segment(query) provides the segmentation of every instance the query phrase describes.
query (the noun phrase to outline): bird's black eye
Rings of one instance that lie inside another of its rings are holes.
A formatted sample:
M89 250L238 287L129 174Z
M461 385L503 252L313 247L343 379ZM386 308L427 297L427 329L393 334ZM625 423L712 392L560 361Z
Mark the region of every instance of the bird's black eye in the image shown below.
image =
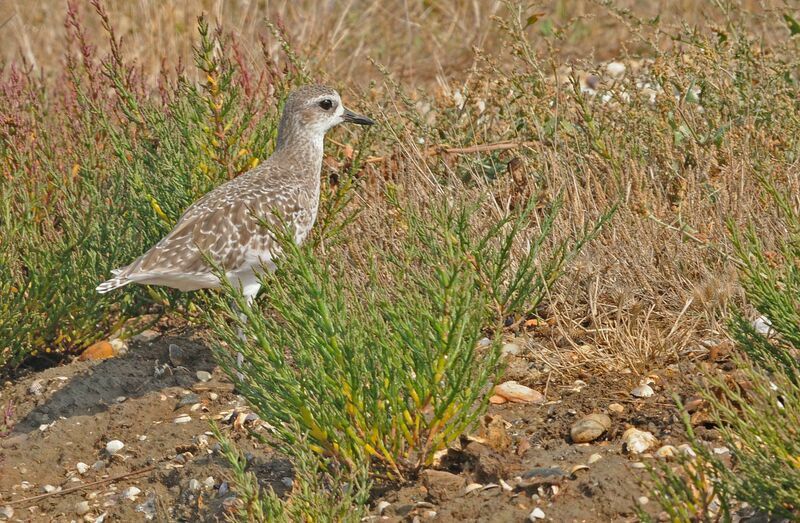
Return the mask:
M328 99L325 99L319 102L319 106L324 110L329 110L332 108L333 104L332 100Z

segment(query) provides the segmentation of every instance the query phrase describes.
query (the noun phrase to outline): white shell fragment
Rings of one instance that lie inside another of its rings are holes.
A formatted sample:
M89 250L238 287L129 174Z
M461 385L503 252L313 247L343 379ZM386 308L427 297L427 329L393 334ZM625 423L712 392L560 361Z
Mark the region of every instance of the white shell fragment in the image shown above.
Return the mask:
M106 448L106 452L110 455L114 455L120 451L124 447L124 443L118 440L112 440L107 443Z
M657 444L657 440L654 435L649 432L639 430L635 428L630 428L624 432L622 437L623 443L629 453L634 454L642 454Z
M141 493L140 489L134 486L131 486L124 490L121 495L125 499L133 500L134 499Z
M570 433L571 438L574 443L585 443L593 441L598 438L610 428L611 424L611 419L606 414L590 414L578 420L571 428Z
M545 400L542 394L526 386L522 385L515 381L507 381L495 387L494 392L495 395L502 397L511 402L524 403L539 403Z
M645 398L650 397L654 395L654 390L647 384L645 383L638 386L631 390L631 395L640 398Z
M468 494L483 487L483 485L478 483L471 483L465 487L465 494Z
M177 424L182 424L190 422L192 418L188 415L184 414L179 416L174 419L174 423Z
M659 458L668 460L673 458L678 455L678 449L671 445L664 445L655 451L655 456Z
M82 462L78 462L76 465L76 469L80 475L85 474L91 468L87 464Z
M546 517L544 512L540 507L539 509L538 507L533 509L533 510L529 515L528 519L532 522L543 519Z

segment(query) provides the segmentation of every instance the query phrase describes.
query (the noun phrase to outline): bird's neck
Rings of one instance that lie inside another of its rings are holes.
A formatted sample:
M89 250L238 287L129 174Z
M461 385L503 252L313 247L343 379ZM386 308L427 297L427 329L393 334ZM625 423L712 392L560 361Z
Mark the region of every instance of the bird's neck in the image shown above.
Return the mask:
M285 129L279 129L275 150L272 156L273 161L283 164L292 175L298 178L314 180L318 182L322 164L324 145L324 135L315 133L285 132Z

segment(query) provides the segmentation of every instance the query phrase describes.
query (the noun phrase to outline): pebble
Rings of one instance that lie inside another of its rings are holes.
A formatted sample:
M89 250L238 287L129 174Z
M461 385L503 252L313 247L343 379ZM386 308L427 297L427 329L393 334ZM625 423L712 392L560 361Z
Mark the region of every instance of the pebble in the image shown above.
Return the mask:
M538 507L533 509L533 511L529 514L528 519L533 522L537 520L544 519L546 518L544 511L540 508Z
M544 397L541 393L526 386L520 384L512 380L513 381L508 381L496 386L494 389L494 394L502 397L511 402L526 403L540 403L544 401Z
M174 421L175 424L182 424L190 422L192 418L189 416L184 414L175 418Z
M622 77L625 73L626 67L623 63L614 61L616 62L611 62L606 65L606 71L610 77L614 79L618 79Z
M33 485L27 481L22 481L20 484L20 488L23 490L29 490Z
M597 439L611 427L611 419L606 414L590 414L585 416L573 424L570 431L571 440L575 443L585 443L593 441Z
M145 435L138 435L137 437L138 441L143 441L147 440L147 436Z
M658 441L652 433L645 431L641 431L635 428L630 428L624 432L622 437L623 443L627 449L628 452L632 454L642 454L654 446Z
M13 517L14 513L14 509L10 506L6 505L7 506L0 507L0 518L9 519Z
M189 482L188 488L192 491L196 491L200 490L201 486L201 484L198 480L193 478Z
M632 464L631 462L631 467L637 469L642 469L646 468L646 465L644 463L640 462L633 462Z
M76 514L80 515L84 515L88 513L90 511L90 507L88 501L80 501L82 502L78 502L75 506L75 510Z
M641 505L645 505L649 503L649 498L645 496L642 496L638 498L638 503Z
M503 355L517 355L520 353L521 349L519 345L515 343L505 343L502 347L501 351Z
M199 403L200 398L196 393L190 393L183 396L180 400L178 404L178 408L188 405L193 405Z
M203 482L204 487L208 489L212 489L215 485L215 480L212 476L208 476Z
M132 341L143 342L149 342L155 339L160 336L159 332L151 329L147 329L132 337Z
M683 445L679 445L678 450L680 450L683 454L693 458L697 456L697 455L693 448L688 444L681 444Z
M57 487L49 484L47 484L42 487L43 491L47 493L59 492L61 489L61 487Z
M654 390L649 385L645 383L638 386L631 390L631 395L640 398L645 398L650 397L654 395Z
M114 455L118 453L124 446L122 442L118 440L110 440L106 445L106 452L110 455Z
M104 469L106 465L105 461L101 460L98 460L93 464L91 468L94 470L100 470Z
M141 493L140 489L134 486L130 486L121 493L122 498L132 500Z
M587 461L588 464L593 464L602 459L603 457L601 454L595 453L591 455L590 455Z
M617 414L622 413L624 412L625 408L624 406L618 403L612 403L608 406L608 410L613 413Z
M196 372L196 376L198 380L202 382L206 382L210 381L212 377L210 373L206 371L201 370Z
M173 366L177 367L182 366L188 363L188 359L186 355L184 350L179 346L175 344L170 344L168 348L169 359Z
M77 470L81 475L86 473L91 468L87 464L82 462L78 462L76 465Z
M655 456L659 458L668 460L675 457L678 453L678 449L671 445L664 445L655 451Z
M219 397L217 393L211 392L209 394L209 399L212 401L216 401L218 398Z

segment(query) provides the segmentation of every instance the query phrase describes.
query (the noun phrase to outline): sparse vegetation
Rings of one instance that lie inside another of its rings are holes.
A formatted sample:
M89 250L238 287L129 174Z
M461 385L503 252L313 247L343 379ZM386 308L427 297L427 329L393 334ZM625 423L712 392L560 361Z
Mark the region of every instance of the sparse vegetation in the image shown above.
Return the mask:
M527 334L537 339L531 367L554 381L624 370L638 376L674 362L694 360L706 340L733 336L738 348L735 377L709 372L701 388L734 460L732 470L688 429L698 455L658 474L656 497L673 520L723 520L743 501L771 515L796 516L799 325L797 160L800 155L800 78L798 14L783 2L683 2L671 12L620 2L557 2L540 7L510 1L446 2L362 0L334 9L302 1L277 6L269 25L238 4L199 19L181 7L137 17L129 5L69 4L64 25L49 23L65 51L54 58L35 54L44 32L28 34L22 21L35 19L38 7L20 3L11 22L22 58L6 55L0 71L0 370L11 378L23 362L60 359L127 327L126 336L140 327L142 314L168 312L208 326L217 337L219 361L255 410L275 427L267 441L294 459L294 494L283 500L259 485L239 451L217 432L242 500L241 519L323 519L319 505L335 506L341 518L362 516L370 479L408 479L432 463L433 455L474 424L498 369L498 346L505 334ZM185 295L158 288L134 287L101 297L93 287L162 236L192 200L255 165L271 152L281 101L292 85L321 80L340 88L346 100L381 122L367 134L333 134L326 145L320 218L307 246L285 245L286 257L252 310L235 293ZM773 332L768 337L752 328L752 310L768 319ZM12 425L10 411L0 417L0 436ZM243 327L248 343L235 335Z

